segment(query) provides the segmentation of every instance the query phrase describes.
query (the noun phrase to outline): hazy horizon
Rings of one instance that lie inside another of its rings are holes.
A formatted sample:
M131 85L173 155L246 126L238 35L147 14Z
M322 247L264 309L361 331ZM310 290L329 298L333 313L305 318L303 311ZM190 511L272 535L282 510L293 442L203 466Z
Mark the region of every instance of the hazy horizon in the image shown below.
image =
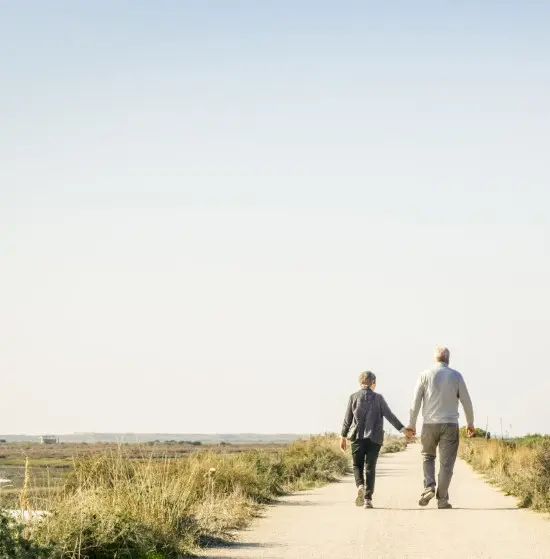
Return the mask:
M345 6L322 1L256 3L251 1L77 3L31 1L0 6L2 62L0 157L0 371L0 431L7 433L119 432L212 433L310 433L339 431L348 395L356 389L358 373L369 368L378 375L378 388L404 423L418 374L431 365L434 346L442 343L451 349L451 365L463 373L473 398L477 426L510 433L550 432L549 381L542 354L550 327L549 178L546 156L550 128L549 5L466 1L459 4L349 2Z

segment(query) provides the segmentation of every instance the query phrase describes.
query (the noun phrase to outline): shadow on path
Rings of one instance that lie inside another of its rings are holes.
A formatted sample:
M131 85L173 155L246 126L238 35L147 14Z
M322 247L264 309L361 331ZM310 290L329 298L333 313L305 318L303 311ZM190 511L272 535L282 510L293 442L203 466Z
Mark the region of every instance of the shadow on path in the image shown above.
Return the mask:
M238 550L247 549L261 549L282 547L278 544L274 543L240 542L229 542L223 539L211 538L213 539L201 555L184 556L189 558L193 557L199 559L214 559L218 556L208 555L208 547L213 548L222 548L236 551L236 555L224 556L227 559L239 559Z
M488 508L480 507L476 508L468 507L454 507L447 512L442 514L452 514L452 511L459 511L463 510L472 511L517 511L522 510L517 507L500 507ZM436 508L424 508L418 507L414 508L392 507L376 507L372 510L399 511L410 511L427 512L431 512L441 514L443 512Z
M326 505L326 503L322 503L318 501L315 501L307 500L305 501L281 501L276 504L277 507L289 507L312 506L318 506L322 504Z

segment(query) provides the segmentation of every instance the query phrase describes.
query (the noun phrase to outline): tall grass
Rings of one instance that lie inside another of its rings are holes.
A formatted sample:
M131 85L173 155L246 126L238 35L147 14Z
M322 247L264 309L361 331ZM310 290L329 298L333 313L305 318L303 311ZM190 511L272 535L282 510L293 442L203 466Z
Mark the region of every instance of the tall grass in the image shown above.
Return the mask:
M487 475L488 479L497 484L506 492L519 498L519 506L532 508L539 511L550 512L550 437L531 437L513 442L494 440L475 440L465 441L461 446L461 455L474 469Z
M122 448L117 452L77 461L62 491L47 507L51 514L44 519L29 526L29 535L36 544L54 550L52 556L58 559L121 559L125 558L162 559L175 558L193 551L217 538L229 538L234 530L241 528L258 512L258 507L289 491L305 488L332 481L348 470L348 458L337 450L337 441L330 437L314 437L309 440L299 441L277 451L253 450L237 454L225 454L204 450L198 451L183 459L160 458L155 456L140 460L128 460Z

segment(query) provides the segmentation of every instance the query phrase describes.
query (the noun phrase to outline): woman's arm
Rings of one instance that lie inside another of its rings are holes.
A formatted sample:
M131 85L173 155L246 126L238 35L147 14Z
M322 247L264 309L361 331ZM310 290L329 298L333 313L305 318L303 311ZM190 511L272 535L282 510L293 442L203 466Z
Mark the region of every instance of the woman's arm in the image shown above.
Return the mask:
M350 428L353 422L352 396L350 396L347 407L342 428L341 433L341 438L346 438L348 434Z

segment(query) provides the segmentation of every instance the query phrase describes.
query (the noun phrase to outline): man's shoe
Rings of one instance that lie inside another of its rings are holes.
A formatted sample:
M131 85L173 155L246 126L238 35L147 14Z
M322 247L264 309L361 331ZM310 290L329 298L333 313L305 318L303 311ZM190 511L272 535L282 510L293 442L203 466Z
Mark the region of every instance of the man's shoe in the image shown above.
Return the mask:
M435 490L432 488L426 488L422 494L420 499L419 501L419 505L423 507L427 506L431 500L435 497Z
M375 508L373 506L372 499L366 499L365 501L364 508L367 509L371 509Z
M357 496L355 501L355 505L359 507L363 505L365 498L365 489L364 485L360 485L357 489Z
M453 508L451 504L448 502L444 503L438 503L438 509L451 509Z

